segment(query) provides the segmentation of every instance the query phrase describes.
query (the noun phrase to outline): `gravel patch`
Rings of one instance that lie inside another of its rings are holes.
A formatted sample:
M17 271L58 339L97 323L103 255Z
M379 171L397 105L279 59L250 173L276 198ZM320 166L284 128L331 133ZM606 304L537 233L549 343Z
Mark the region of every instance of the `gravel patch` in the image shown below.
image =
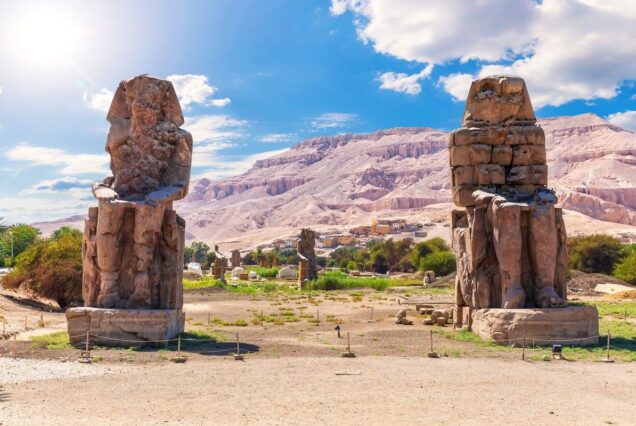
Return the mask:
M83 364L73 361L64 362L60 361L26 359L0 358L0 384L12 384L31 381L36 381L91 376L98 376L110 373L122 369L119 367L110 367L93 364Z

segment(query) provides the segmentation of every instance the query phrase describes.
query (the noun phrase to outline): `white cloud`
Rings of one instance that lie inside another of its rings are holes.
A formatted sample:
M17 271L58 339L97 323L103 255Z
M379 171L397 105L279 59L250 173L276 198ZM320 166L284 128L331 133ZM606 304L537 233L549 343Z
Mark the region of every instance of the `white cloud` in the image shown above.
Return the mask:
M0 96L2 93L2 86L0 86Z
M461 73L455 73L447 76L440 77L438 84L457 101L466 101L471 84L474 79L473 75Z
M165 78L172 82L181 105L183 109L188 110L192 104L198 104L206 106L224 107L230 103L231 99L227 97L223 98L212 98L218 89L208 83L208 78L204 75L187 74L183 75L171 75ZM105 87L96 92L84 91L83 98L90 108L107 113L110 107L114 93Z
M103 174L108 173L109 157L105 154L75 154L69 153L61 149L37 146L23 142L6 152L5 157L12 161L19 161L28 163L29 166L61 166L59 172L66 175L91 174Z
M351 10L355 15L354 22L361 40L372 45L377 52L410 61L437 64L475 59L480 66L475 75L482 76L495 73L507 73L522 76L528 85L534 106L553 105L557 106L575 99L613 98L624 80L636 80L636 2L597 0L546 0L539 2L532 0L488 0L469 2L462 0L430 0L424 3L418 0L333 0L331 10L336 16ZM453 96L458 95L457 78L442 86L455 90Z
M248 125L248 121L236 119L227 115L219 115L209 114L190 117L187 117L183 128L189 131L193 135L194 143L215 142L226 142L230 140L239 138L243 136L243 129Z
M423 70L418 73L410 75L403 73L387 72L381 75L378 79L381 82L380 89L390 90L411 95L418 95L421 91L421 86L419 81L430 76L433 68L433 64L428 64Z
M211 103L213 106L222 107L227 105L231 102L230 98L226 98L213 99L212 98Z
M608 115L608 121L613 124L620 127L633 132L636 132L636 111L632 110L627 111Z
M214 180L226 177L238 175L245 172L251 168L255 161L271 157L286 151L288 148L275 150L258 153L246 156L241 158L229 156L220 156L210 157L208 163L206 165L208 169L192 178L193 180L203 178Z
M107 113L109 110L114 94L113 92L106 88L102 88L99 92L95 93L88 92L84 92L83 98L90 108Z
M166 79L172 82L182 107L187 110L191 104L199 104L209 106L213 106L222 107L230 103L230 98L212 99L212 96L218 91L217 87L213 86L208 83L208 79L205 75L189 74L184 75L169 75Z
M279 143L288 142L292 140L296 135L292 133L270 133L272 134L267 134L261 137L260 140L261 142L270 143Z
M6 197L0 198L0 217L2 217L9 223L30 223L43 221L47 221L79 214L86 214L88 207L96 205L95 201L89 191L87 196L83 195L79 197L75 194L63 196L44 197L40 194L33 197Z
M49 193L72 192L78 189L86 194L94 181L90 179L79 179L75 177L63 177L61 178L41 181L33 185L28 189L21 191L21 194L34 194Z
M350 124L357 119L357 115L348 113L326 113L315 117L311 121L311 127L315 130L321 130L341 128L345 127Z

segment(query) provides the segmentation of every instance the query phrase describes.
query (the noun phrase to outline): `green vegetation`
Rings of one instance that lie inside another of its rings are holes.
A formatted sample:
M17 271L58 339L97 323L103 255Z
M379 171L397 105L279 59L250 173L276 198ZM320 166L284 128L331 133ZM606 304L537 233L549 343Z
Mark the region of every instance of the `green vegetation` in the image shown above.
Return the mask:
M63 227L53 233L50 238L40 238L36 240L29 246L16 258L14 271L3 278L2 283L7 288L17 288L24 284L32 291L41 296L54 300L63 308L71 304L81 302L82 269L82 232L68 227Z
M621 254L623 259L614 266L613 275L620 279L632 284L636 284L636 244L628 244L623 246Z
M73 347L69 341L69 334L65 331L60 331L49 334L40 336L34 336L29 339L33 342L33 348L38 348L43 347L47 349L73 349Z
M394 272L413 272L417 270L434 270L438 276L447 275L455 270L455 263L454 256L446 243L440 238L435 238L415 244L409 238L397 241L391 239L381 242L372 241L368 243L366 250L355 247L339 247L331 253L328 265L332 267L338 267L344 270L374 271L379 273Z
M454 254L448 251L436 251L425 256L420 260L419 269L423 272L431 270L434 271L436 276L444 276L448 275L456 270L456 263Z
M607 235L598 234L570 238L568 242L569 263L569 267L586 273L596 273L611 274L615 264L621 260L622 254L622 245L618 239Z
M259 267L254 269L257 275L264 278L276 278L277 275L280 269L277 267L267 268Z
M218 281L211 277L206 276L199 280L195 280L183 279L183 284L184 290L199 290L216 288L225 290L229 292L244 294L272 293L277 291L286 292L292 292L295 288L285 284L278 284L272 281L255 281L251 282L241 281L234 281L230 283L225 283Z
M10 226L2 224L2 218L0 218L0 267L10 267L15 265L15 258L27 249L32 244L37 240L40 235L40 231L38 229L26 224L17 224ZM11 256L13 250L13 259Z
M321 276L316 280L308 283L307 288L309 290L338 290L342 289L371 288L378 291L385 290L390 284L389 279L378 278L374 277L348 277L345 273L338 271L330 271Z
M206 243L195 241L193 241L190 246L186 246L184 249L184 266L193 261L199 263L204 267L208 267L215 261L215 256L213 252L209 254L210 248Z

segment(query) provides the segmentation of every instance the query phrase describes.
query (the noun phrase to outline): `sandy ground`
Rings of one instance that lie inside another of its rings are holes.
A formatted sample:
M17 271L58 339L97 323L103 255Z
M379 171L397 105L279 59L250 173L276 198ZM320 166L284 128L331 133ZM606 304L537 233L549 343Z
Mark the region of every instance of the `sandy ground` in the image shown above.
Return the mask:
M176 365L168 360L175 353L157 350L98 349L91 351L97 363L78 364L76 349L46 350L28 340L30 336L65 328L63 312L44 312L45 327L37 327L0 342L0 425L10 425L231 424L412 424L420 422L446 424L635 424L634 388L636 381L636 365L628 363L605 364L591 361L520 362L520 350L491 350L469 342L446 339L441 333L434 334L436 351L450 356L437 359L426 358L431 330L410 306L409 317L414 320L414 326L395 325L395 312L410 305L398 304L398 300L426 298L434 304L452 300L451 294L423 294L416 289L405 288L379 293L369 291L337 292L311 297L295 294L253 296L207 290L185 292L186 330L209 332L217 338L186 351L188 362ZM38 308L0 296L0 311L19 330L24 315L39 317ZM279 318L292 310L299 321L280 324L252 322L259 312ZM251 351L242 363L227 355L234 350L236 333L240 333L241 349ZM357 359L340 358L345 348L347 331ZM222 326L218 321L247 321L248 326ZM342 326L343 339L336 336L335 324ZM452 332L451 326L441 331Z
M4 425L187 424L418 424L633 424L636 417L633 389L636 378L635 368L627 364L602 365L587 363L540 363L479 359L368 357L354 359L306 357L302 358L252 359L242 362L221 358L177 364L164 364L151 367L132 366L111 374L27 382L3 386L0 405L0 420Z

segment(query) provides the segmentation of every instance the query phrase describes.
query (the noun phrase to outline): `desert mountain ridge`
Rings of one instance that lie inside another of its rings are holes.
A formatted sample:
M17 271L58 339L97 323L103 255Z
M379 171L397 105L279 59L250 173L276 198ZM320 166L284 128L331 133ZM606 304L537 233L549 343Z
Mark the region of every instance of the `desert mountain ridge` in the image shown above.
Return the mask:
M240 175L216 181L201 179L192 182L188 196L176 204L177 211L187 222L187 238L222 244L229 249L252 247L261 243L294 235L300 227L311 226L323 232L343 232L350 226L368 224L375 218L405 218L411 221L427 224L428 234L448 238L447 222L452 205L447 147L447 132L426 127L382 129L373 133L315 137L301 142L280 154L255 162L251 169ZM558 193L570 234L604 232L619 235L628 240L636 240L636 134L616 126L593 114L538 119L545 132L550 186ZM73 218L35 224L46 233L65 223L81 227L81 219Z

